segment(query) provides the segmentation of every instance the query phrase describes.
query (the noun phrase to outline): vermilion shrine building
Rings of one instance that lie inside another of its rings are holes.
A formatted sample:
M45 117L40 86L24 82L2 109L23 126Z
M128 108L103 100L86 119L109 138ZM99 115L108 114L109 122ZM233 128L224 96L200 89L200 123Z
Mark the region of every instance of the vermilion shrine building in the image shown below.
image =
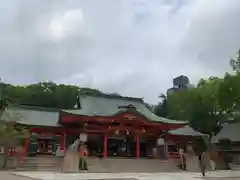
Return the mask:
M55 155L59 152L64 151L78 138L80 133L87 133L87 139L86 143L91 156L116 157L158 157L163 150L171 151L170 143L176 145L179 141L186 142L193 136L202 136L194 131L184 122L159 117L151 112L140 98L134 98L111 95L95 95L79 94L79 108L68 110L50 109L28 106L11 106L6 109L3 114L1 120L10 121L15 121L20 125L27 126L31 129L31 133L36 133L40 136L32 139L30 135L27 139L25 147L29 155L46 154ZM165 140L162 149L157 146L157 141L160 137Z

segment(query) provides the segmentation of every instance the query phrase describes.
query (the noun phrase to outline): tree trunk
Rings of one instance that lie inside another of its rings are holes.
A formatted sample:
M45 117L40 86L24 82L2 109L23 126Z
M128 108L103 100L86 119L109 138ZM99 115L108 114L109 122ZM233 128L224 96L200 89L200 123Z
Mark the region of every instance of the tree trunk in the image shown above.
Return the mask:
M2 167L3 169L7 168L8 158L8 150L9 150L8 146L4 146L4 150L3 159L3 163Z
M209 146L207 148L211 147L211 140L213 136L212 132L210 135L209 133L208 142L207 146Z

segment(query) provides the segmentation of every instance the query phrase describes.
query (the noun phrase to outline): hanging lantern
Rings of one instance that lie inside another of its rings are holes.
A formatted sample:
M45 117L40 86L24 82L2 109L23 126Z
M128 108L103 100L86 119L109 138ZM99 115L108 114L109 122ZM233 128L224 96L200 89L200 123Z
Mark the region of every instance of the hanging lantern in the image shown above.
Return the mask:
M2 146L0 146L0 154L4 154L4 147Z
M146 132L145 128L143 128L142 131L144 134Z
M119 135L119 131L117 129L115 132L116 135Z
M87 140L87 134L85 133L81 133L79 137L80 141L82 142L86 142Z
M164 139L160 138L158 138L157 141L157 145L162 146L160 145L164 145L164 141L165 143Z
M88 123L86 121L84 124L84 127L87 127L88 125Z
M126 131L126 135L129 135L130 133L127 129Z

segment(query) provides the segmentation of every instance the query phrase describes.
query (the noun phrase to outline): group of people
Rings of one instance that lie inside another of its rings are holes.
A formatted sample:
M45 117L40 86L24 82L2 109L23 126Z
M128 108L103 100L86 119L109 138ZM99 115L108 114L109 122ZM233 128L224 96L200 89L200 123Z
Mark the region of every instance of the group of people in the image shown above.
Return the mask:
M87 171L88 170L86 158L88 157L88 151L87 146L83 144L84 145L80 145L80 154L79 169ZM206 161L205 152L202 152L198 154L198 158L199 166L201 172L203 176L205 176L206 168ZM187 170L187 167L186 156L183 148L181 148L179 149L180 161L181 161L180 165L179 165L182 170Z
M201 172L203 176L205 176L206 168L206 163L205 152L202 152L198 154L198 158L199 166ZM184 149L180 148L179 151L180 159L180 163L181 161L180 165L179 165L182 170L187 170L186 156L184 152Z

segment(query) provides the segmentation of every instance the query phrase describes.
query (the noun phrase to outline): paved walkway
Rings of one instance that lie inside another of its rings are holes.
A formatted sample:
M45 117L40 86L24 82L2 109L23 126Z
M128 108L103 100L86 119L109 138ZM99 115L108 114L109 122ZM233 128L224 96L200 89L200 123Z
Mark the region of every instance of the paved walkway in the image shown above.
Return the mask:
M0 171L0 179L3 180L33 180L33 179L28 177L22 176L17 176L8 171Z
M200 179L215 180L235 180L240 179L240 171L218 171L216 172L211 172L207 173L207 177L203 178L200 174L201 173L190 173L186 172L176 173L113 173L83 173L65 174L61 173L45 172L16 172L11 174L7 173L6 172L4 176L3 177L0 171L0 175L1 179L14 180L29 180L29 178L44 180L115 180L157 180L161 179L168 180L195 180ZM12 175L14 174L18 176L16 176Z

